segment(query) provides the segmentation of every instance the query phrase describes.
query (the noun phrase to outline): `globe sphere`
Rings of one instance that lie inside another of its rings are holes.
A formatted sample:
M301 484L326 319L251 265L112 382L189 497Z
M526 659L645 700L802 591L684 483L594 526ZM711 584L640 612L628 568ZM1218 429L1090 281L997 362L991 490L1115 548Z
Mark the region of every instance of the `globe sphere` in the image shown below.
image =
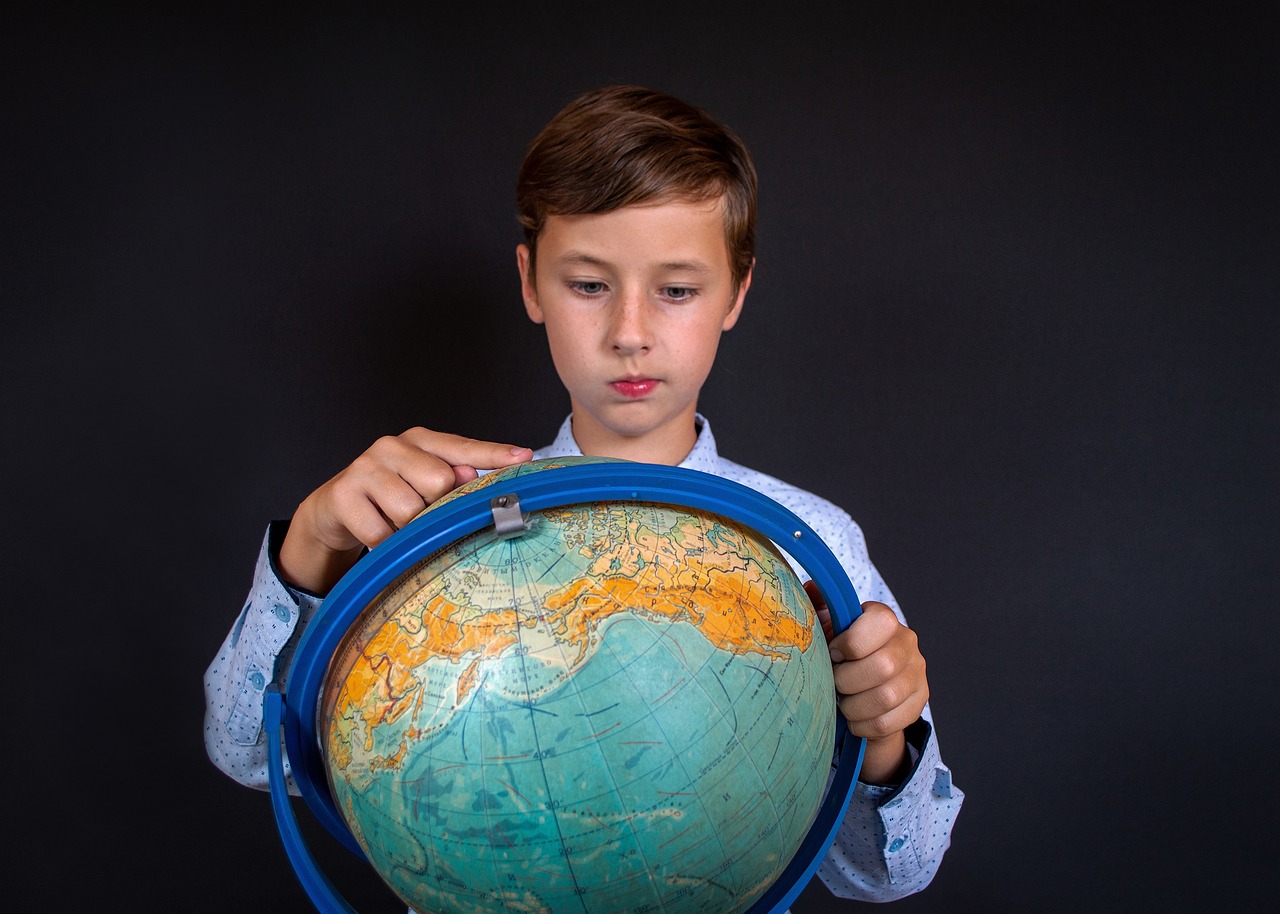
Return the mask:
M514 536L484 530L437 552L404 573L359 615L332 658L319 704L317 731L333 800L373 867L396 894L417 911L493 914L519 912L734 914L750 907L777 879L802 842L821 804L831 766L835 729L834 685L825 640L802 584L775 544L725 517L671 505L620 501L572 505L535 513ZM484 476L448 496L454 497L589 458L535 461Z

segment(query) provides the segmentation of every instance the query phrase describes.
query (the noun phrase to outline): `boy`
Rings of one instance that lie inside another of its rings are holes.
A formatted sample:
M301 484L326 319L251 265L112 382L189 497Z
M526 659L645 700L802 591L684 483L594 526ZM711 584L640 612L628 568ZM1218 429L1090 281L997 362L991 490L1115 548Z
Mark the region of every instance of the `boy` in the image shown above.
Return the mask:
M823 538L844 566L864 602L862 615L830 644L839 704L851 732L868 740L859 782L844 824L818 875L836 895L884 902L922 889L936 873L963 797L941 761L930 722L925 661L883 581L867 556L861 532L850 516L830 502L718 456L709 423L696 411L698 394L711 369L720 336L736 323L752 280L756 179L749 153L737 137L698 108L648 88L618 86L587 93L559 112L529 146L518 180L518 209L526 240L516 248L523 300L529 319L544 326L555 367L570 397L571 412L553 443L542 450L474 440L418 428L381 440L300 503L291 521L270 525L248 603L206 675L206 743L213 762L241 783L261 788L267 784L262 705L267 682L282 682L300 632L323 596L358 559L448 491L484 472L540 457L587 454L690 467L747 484L796 512Z

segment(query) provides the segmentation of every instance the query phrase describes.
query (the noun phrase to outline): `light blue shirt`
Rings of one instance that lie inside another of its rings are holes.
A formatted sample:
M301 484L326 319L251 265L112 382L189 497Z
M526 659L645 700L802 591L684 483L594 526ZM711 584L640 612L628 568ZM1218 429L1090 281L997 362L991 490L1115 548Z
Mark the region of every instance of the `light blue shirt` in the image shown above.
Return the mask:
M857 784L844 821L817 875L836 896L869 901L889 901L920 891L931 881L950 842L950 832L964 798L941 759L928 705L920 721L907 730L915 765L906 781L895 787ZM247 602L205 675L205 740L209 757L218 768L245 786L268 790L266 737L262 726L264 691L273 680L283 687L297 640L323 598L288 587L278 576L273 561L286 525L272 523L262 544ZM709 423L700 415L698 441L680 466L736 481L772 498L805 521L827 544L850 578L860 599L888 604L905 624L901 610L869 557L861 529L845 511L823 498L719 456ZM582 455L572 434L571 419L566 419L552 444L535 452L535 459ZM291 790L295 790L287 759L285 772Z

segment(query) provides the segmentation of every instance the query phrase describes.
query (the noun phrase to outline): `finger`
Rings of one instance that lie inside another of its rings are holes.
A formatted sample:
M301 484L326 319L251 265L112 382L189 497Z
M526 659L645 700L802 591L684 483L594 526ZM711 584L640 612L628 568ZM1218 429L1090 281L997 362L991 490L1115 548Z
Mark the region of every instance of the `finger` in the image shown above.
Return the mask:
M458 480L467 481L475 476L474 468L456 468L441 458L400 441L403 451L396 454L393 460L388 463L386 468L393 472L419 495L426 505L430 505L462 483Z
M873 601L862 603L862 613L842 632L833 638L830 645L832 661L856 660L869 656L885 644L900 628L904 628L891 608L885 604Z
M379 439L347 468L331 481L331 487L342 496L340 504L350 505L355 497L366 497L381 508L389 508L392 516L399 517L414 506L412 496L400 490L406 486L418 494L425 503L432 503L455 486L455 471L447 462L414 446L401 437L385 436Z
M422 427L416 427L406 431L399 437L421 450L438 457L454 467L469 467L479 469L496 469L531 460L533 452L530 448L508 444L485 441L447 433L436 432Z
M404 477L403 473L387 470L369 479L370 487L367 492L368 498L386 519L389 525L398 530L420 515L434 498L422 492L417 485ZM453 473L446 466L450 478Z
M913 691L926 681L926 665L923 657L908 639L904 636L866 658L838 663L833 666L833 676L836 689L841 695L851 696L872 691L888 684L908 692Z
M334 509L331 513L332 522L345 530L348 534L362 545L371 548L384 540L396 531L394 526L376 504L367 491L346 488L335 490L333 494Z
M904 681L887 683L875 689L849 696L842 696L838 703L840 712L845 719L849 729L854 735L870 739L879 739L904 729L920 717L929 695L927 682L915 687Z
M833 638L834 628L831 618L830 611L817 585L812 579L802 585L810 599L823 631L826 640L829 644Z
M365 545L371 547L403 527L422 512L428 503L427 499L395 471L387 468L382 468L360 479L361 488L353 494L348 492L340 514L353 534Z

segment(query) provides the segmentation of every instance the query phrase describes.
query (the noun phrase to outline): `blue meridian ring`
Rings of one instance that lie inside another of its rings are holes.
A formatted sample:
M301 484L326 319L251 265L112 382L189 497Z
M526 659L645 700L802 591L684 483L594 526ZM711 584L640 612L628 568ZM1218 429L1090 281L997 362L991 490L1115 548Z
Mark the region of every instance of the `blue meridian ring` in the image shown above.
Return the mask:
M795 514L772 499L740 483L695 470L663 465L610 461L597 464L574 464L519 476L469 492L416 518L361 559L336 585L310 621L299 642L290 669L283 702L272 700L267 722L269 741L273 741L272 794L283 789L283 762L277 753L281 727L296 786L314 815L347 849L364 856L331 797L317 737L319 700L330 661L345 634L371 602L404 573L422 560L493 523L490 499L514 493L524 514L586 502L625 501L667 504L721 515L755 530L789 553L812 578L830 611L834 631L841 632L861 613L859 598L838 560L817 534ZM746 914L782 914L807 885L832 843L853 791L865 748L865 739L848 739L843 719L837 714L836 752L832 781L810 831L783 873ZM349 912L353 909L338 896L310 858L287 803L274 802L276 816L290 859L307 892L320 910Z

